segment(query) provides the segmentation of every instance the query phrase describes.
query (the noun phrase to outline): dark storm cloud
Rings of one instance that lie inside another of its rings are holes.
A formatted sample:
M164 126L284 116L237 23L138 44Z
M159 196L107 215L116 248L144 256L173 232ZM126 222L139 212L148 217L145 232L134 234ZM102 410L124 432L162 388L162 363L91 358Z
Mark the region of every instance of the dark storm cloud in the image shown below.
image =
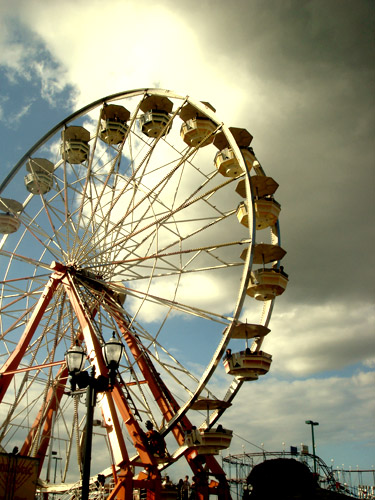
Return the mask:
M262 76L266 75L273 80L295 82L307 77L317 76L316 70L336 66L344 69L348 67L355 71L363 71L371 65L374 44L372 33L375 16L373 2L364 0L354 1L340 0L316 1L292 0L281 1L275 0L236 0L229 4L212 0L200 1L194 0L188 4L192 7L188 12L183 4L173 4L173 10L178 11L189 21L199 36L206 51L215 51L219 49L233 59L240 58L243 64L256 75L258 69ZM304 72L299 71L302 65Z
M374 199L374 92L374 44L372 30L374 23L374 3L365 1L287 1L238 1L230 4L205 1L194 13L194 23L202 45L210 52L220 53L224 72L240 68L259 89L258 96L249 95L247 126L255 136L253 144L265 168L281 185L276 197L282 204L281 219L284 245L288 252L285 262L291 275L291 283L288 292L288 301L323 301L335 299L372 300L374 291L374 278L372 260ZM253 111L264 111L260 116Z

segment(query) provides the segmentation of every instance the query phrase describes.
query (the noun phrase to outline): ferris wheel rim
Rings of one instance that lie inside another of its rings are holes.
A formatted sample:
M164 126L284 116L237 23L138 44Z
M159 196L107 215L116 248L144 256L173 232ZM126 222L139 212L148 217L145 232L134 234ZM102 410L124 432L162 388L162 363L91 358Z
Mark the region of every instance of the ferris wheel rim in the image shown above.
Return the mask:
M155 88L149 88L147 87L111 94L93 101L70 114L49 130L35 143L30 148L20 159L5 178L0 185L0 196L14 176L25 163L27 159L31 157L34 152L38 149L53 135L75 119L80 117L98 106L110 101L115 101L125 97L130 97L148 93L180 99L180 100L184 99L192 104L198 109L202 110L213 119L215 115L212 111L200 102L192 99L188 96L182 96L170 90Z

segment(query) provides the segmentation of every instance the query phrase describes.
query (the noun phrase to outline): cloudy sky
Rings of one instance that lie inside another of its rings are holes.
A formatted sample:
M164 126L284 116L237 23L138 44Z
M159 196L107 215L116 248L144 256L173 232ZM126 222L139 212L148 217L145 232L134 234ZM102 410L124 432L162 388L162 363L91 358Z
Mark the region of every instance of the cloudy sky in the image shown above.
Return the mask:
M274 358L271 372L261 380L243 387L233 407L225 415L225 421L241 438L235 437L230 452L257 451L262 442L266 450L278 450L291 445L310 444L310 428L303 423L309 418L321 424L316 430L317 453L329 464L368 468L374 463L374 370L375 366L373 245L374 241L374 48L375 6L371 0L237 0L199 0L181 1L70 0L0 0L0 115L1 177L6 175L23 154L46 131L76 109L103 96L134 88L160 87L212 103L226 125L246 127L254 137L252 144L266 171L280 183L277 198L282 207L280 219L283 247L289 252L283 262L291 280L285 294L277 300L265 346Z

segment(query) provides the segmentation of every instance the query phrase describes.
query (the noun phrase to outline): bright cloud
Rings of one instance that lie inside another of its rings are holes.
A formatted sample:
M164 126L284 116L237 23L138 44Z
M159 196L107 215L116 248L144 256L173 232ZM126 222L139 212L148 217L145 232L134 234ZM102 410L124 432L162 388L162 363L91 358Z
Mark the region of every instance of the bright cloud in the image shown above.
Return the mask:
M66 1L62 10L60 2L43 3L43 9L39 0L19 3L17 19L33 31L59 64L57 68L40 61L34 67L42 81L43 96L49 98L66 85L73 83L79 92L76 98L76 108L102 96L127 89L159 86L192 95L203 100L210 100L214 106L229 115L240 109L246 94L243 85L234 84L231 77L223 68L220 59L211 59L204 49L199 34L189 20L175 14L173 9L161 4L152 5L145 1L135 3L112 0L104 10L102 2ZM6 45L8 51L2 62L20 73L28 58L24 56L22 42ZM36 56L30 54L31 60Z
M266 338L264 345L265 350L273 354L272 370L277 373L298 376L303 376L323 371L338 370L362 361L369 366L373 365L375 354L375 349L372 326L375 320L373 308L365 305L353 303L351 308L347 308L343 303L333 303L326 305L301 305L297 307L291 307L285 303L283 312L279 310L284 306L280 301L276 306L270 325L271 332ZM246 310L242 316L246 317Z
M280 450L282 442L292 445L298 445L302 442L310 443L310 436L304 423L307 418L320 422L319 433L319 443L338 444L347 440L354 441L373 440L371 421L375 408L373 397L373 390L375 379L374 373L359 373L352 377L333 377L322 380L313 378L302 381L279 381L272 378L266 378L256 383L247 383L241 390L240 396L225 416L226 421L237 434L259 446L262 441L267 451ZM242 440L237 440L238 449L237 453L241 452ZM351 428L351 435L347 434L347 428Z

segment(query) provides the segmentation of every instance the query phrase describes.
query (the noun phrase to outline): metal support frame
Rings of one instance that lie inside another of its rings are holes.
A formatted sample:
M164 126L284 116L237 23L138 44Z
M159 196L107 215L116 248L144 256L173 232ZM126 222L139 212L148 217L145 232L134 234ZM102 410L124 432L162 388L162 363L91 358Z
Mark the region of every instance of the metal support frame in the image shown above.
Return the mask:
M161 494L161 477L156 460L147 448L141 427L132 412L117 381L111 393L104 392L101 406L108 437L116 465L120 470L115 488L107 500L133 500L133 487L142 487L148 489L148 500L159 498ZM18 371L20 362L54 294L59 286L63 286L80 325L77 337L80 341L84 340L93 369L100 375L107 376L107 370L102 355L101 346L91 322L97 311L89 311L81 301L73 275L66 266L53 262L51 268L53 272L14 351L0 371L0 403L6 392L14 376ZM104 286L100 291L102 305L115 320L145 379L166 421L170 421L180 407L162 380L147 353L141 349L140 344L134 333L129 330L128 325L109 289ZM68 376L67 368L63 360L62 365L55 379L55 383L49 390L45 404L40 410L21 449L21 454L26 455L30 453L34 446L33 442L39 428L43 427L36 455L40 460L40 472L49 446L54 412L56 411L63 395ZM197 494L198 500L207 500L211 492L217 494L219 499L230 499L229 488L225 478L225 473L213 456L201 456L202 460L197 460L198 452L190 448L184 454L194 474L200 479ZM88 498L92 436L93 412L96 401L96 390L90 384L87 389L87 409L85 454L82 481L82 498ZM130 462L117 413L116 406L139 455L135 464ZM177 443L182 446L184 442L184 431L193 428L185 414L172 430ZM131 465L141 465L148 470L147 474L141 472L135 481ZM204 463L219 482L208 486L208 472L203 467Z

